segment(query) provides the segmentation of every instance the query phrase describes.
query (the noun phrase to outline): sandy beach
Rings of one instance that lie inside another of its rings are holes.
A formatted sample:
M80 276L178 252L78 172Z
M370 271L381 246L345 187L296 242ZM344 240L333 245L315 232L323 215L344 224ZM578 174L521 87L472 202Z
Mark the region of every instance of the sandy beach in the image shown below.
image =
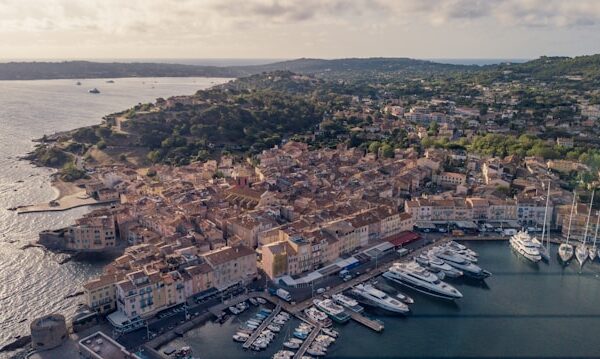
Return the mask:
M38 212L42 212L63 211L78 207L103 203L87 195L85 189L81 188L75 182L66 182L53 177L51 185L56 194L53 200L46 203L42 203L22 206L16 210L20 214Z

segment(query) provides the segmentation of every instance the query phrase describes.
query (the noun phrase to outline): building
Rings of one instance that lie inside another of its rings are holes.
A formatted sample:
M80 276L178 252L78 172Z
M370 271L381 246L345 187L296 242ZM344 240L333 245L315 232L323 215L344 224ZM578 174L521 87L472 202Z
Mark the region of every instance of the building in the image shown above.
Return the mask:
M63 315L57 314L50 314L36 319L30 324L32 348L35 350L45 350L54 348L59 346L67 339L68 335L65 318Z
M257 278L257 264L256 253L249 247L243 245L239 245L234 247L224 247L202 255L208 265L210 265L213 271L213 286L220 290L222 290L237 284L247 284Z
M89 308L101 314L108 314L116 310L117 292L116 285L118 281L123 279L124 275L114 274L106 274L89 281L83 285L85 302Z
M108 336L101 332L96 332L82 339L78 342L78 346L80 358L85 359L141 359L140 357L128 351L124 347Z
M457 186L466 184L466 175L461 173L449 172L442 172L439 174L434 176L434 181L437 185L444 186Z
M114 217L111 215L104 215L102 216L96 216L84 217L77 220L75 225L69 227L66 236L66 248L70 250L81 251L99 251L116 246L115 227Z

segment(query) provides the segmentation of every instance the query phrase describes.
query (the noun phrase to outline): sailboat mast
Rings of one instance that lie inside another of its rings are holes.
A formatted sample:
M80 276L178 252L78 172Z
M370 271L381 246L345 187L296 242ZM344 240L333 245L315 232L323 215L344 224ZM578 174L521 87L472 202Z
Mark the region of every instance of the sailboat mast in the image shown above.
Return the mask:
M587 235L589 224L590 217L591 215L593 202L595 191L596 190L594 190L591 197L590 206L587 219L586 222L586 226L583 239L583 244L585 245L587 239Z
M597 211L597 219L595 233L593 245L593 248L597 247L596 246L596 242L598 233L598 229L600 222L600 216Z
M550 190L550 180L548 183L548 190L544 215L544 220L543 224L542 237L541 244L543 247L544 243L544 237L546 229L547 215L549 202ZM548 249L550 245L549 238L549 234L548 237L548 248L547 246Z
M573 212L574 210L576 196L576 192L574 192L573 195L573 200L570 215L569 221L568 230L566 241L566 244L568 244L570 237L571 228Z

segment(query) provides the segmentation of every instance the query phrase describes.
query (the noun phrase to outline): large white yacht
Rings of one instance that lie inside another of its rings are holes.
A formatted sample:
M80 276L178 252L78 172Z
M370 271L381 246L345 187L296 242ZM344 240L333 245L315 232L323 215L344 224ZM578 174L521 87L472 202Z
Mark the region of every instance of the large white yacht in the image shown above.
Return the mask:
M521 255L525 258L533 262L539 262L542 258L539 252L539 245L533 242L530 235L525 231L521 230L511 237L509 241L511 246L517 253Z
M446 263L442 260L429 253L423 253L414 259L420 264L427 269L435 273L440 272L444 273L445 277L454 278L459 277L463 275L463 272L453 267Z
M408 306L404 303L389 296L384 292L375 288L371 285L367 284L358 284L349 292L352 294L360 301L368 305L380 308L390 312L403 314L409 312Z
M384 277L394 282L405 286L420 292L439 298L453 300L462 298L462 294L454 287L442 281L436 276L415 262L407 263L395 263L388 271L383 274Z
M341 305L355 312L356 312L360 313L364 311L364 308L355 300L343 294L339 293L340 294L334 294L333 293L332 298L336 303Z
M451 266L463 272L464 275L472 278L479 279L484 279L492 275L491 273L474 264L461 255L446 249L442 247L434 247L429 253L442 260Z

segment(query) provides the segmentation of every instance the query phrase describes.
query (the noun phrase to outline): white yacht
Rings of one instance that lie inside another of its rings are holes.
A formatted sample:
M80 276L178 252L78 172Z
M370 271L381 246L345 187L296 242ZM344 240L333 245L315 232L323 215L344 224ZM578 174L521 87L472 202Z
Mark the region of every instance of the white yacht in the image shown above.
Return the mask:
M336 303L341 305L348 309L358 313L364 312L364 308L355 300L345 295L340 293L341 294L336 294L332 295L332 298Z
M303 311L306 316L314 321L319 323L325 327L329 327L332 325L332 321L328 318L327 314L324 313L320 311L314 307L311 307Z
M464 254L475 258L479 256L479 254L473 250L455 241L451 241L445 244L446 247L455 251L459 253L460 254Z
M446 263L442 260L429 253L421 253L415 260L420 264L426 268L433 272L442 272L446 277L453 278L459 277L463 275L463 272L453 267Z
M525 231L521 230L511 237L509 241L511 246L517 253L521 255L525 258L535 263L539 262L541 260L541 256L539 252L539 245L533 242L530 235Z
M368 284L359 284L350 291L359 301L361 301L366 304L386 310L390 312L403 314L409 312L409 309L407 305L389 296L384 292L379 290Z
M351 319L350 315L346 313L345 309L340 305L336 304L332 299L314 299L313 304L320 310L329 316L330 318L338 323L346 323Z
M394 282L405 286L425 294L444 299L454 300L462 298L462 294L454 287L440 280L433 274L429 272L415 262L407 263L395 263L388 271L383 274L384 277Z
M469 261L463 256L456 253L440 247L436 247L430 251L432 255L442 260L449 265L463 272L464 275L472 278L479 279L484 279L492 275L491 273L474 264Z

